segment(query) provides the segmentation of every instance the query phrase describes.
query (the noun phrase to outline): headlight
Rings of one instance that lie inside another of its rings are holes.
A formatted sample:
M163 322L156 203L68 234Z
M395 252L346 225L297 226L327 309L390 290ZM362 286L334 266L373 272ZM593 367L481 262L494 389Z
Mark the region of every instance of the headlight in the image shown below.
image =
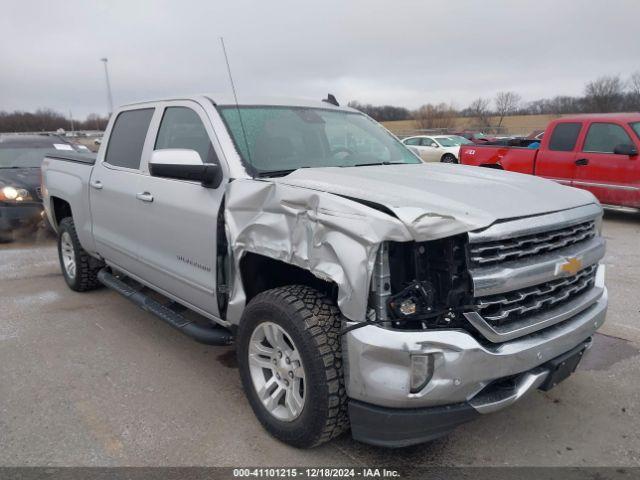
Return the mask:
M20 202L31 198L30 197L29 193L26 189L20 188L16 188L11 186L7 186L2 189L2 195L5 199L17 202Z

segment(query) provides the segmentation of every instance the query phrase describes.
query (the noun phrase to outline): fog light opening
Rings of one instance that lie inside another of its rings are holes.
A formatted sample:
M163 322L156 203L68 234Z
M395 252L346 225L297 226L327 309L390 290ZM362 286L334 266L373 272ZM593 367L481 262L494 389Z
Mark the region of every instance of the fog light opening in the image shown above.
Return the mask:
M411 368L410 393L416 393L422 390L432 378L434 369L434 362L433 355L429 354L425 355L411 355Z

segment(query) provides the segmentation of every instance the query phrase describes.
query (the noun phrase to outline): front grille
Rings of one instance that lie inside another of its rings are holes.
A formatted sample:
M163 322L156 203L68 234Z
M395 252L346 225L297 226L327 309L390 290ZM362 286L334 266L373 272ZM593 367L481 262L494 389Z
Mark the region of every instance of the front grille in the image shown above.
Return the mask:
M514 291L504 294L475 298L475 305L478 313L489 323L495 326L523 319L561 305L573 299L590 288L594 285L598 265L594 264L580 271L574 276L551 281L534 286Z
M469 244L469 259L472 266L485 266L504 261L519 259L560 249L596 237L595 221L589 221L575 225L542 233L509 238L502 240Z

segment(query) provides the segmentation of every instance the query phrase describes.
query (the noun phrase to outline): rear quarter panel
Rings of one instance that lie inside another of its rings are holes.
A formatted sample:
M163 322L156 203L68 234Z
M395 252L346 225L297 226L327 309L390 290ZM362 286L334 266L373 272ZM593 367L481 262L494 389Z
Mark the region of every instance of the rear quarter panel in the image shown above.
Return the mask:
M533 174L537 151L536 149L488 145L464 145L460 147L460 153L459 160L461 164L477 166L499 165L505 170L529 174Z
M66 201L71 207L73 217L79 239L84 249L90 253L96 252L92 233L91 218L89 203L89 182L93 166L88 164L75 163L46 157L42 163L43 193L43 201L46 213L51 224L57 229L57 224L53 207L53 196Z

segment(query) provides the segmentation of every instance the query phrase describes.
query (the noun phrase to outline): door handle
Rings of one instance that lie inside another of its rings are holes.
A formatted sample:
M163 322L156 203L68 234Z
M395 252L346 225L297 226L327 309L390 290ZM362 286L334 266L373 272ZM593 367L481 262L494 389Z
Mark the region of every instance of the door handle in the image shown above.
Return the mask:
M90 182L90 186L95 189L100 190L103 188L103 185L101 181L97 180L96 181L92 181Z
M153 202L153 195L152 195L148 192L141 192L136 194L136 198L144 202Z
M586 158L576 159L575 164L578 166L585 166L589 164L589 159Z

